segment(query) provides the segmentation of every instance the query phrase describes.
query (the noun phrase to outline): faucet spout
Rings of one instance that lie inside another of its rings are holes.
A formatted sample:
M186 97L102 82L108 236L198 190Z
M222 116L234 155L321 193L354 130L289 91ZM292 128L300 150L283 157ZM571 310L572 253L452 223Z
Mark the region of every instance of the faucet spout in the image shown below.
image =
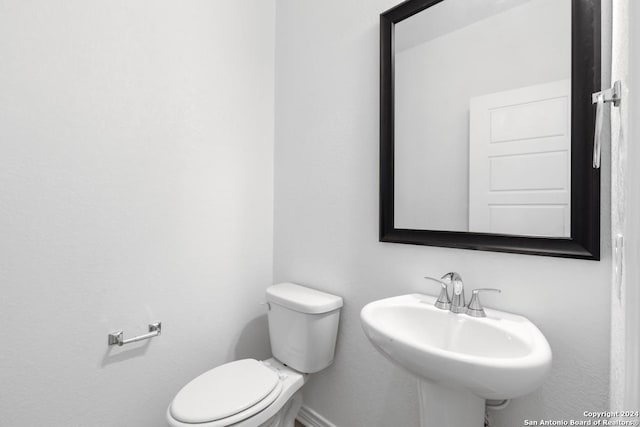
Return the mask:
M462 278L458 273L454 272L450 272L442 276L442 281L452 284L452 299L451 304L450 311L454 313L462 313L466 312L466 302L464 292L464 286Z

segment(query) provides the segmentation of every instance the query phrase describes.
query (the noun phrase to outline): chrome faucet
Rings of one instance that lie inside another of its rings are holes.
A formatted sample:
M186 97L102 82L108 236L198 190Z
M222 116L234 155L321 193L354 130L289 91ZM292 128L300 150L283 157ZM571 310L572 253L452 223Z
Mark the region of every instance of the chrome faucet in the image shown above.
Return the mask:
M459 273L451 272L446 274L439 279L427 276L425 279L433 280L441 284L441 289L440 294L435 304L436 307L445 310L449 310L455 313L464 313L466 309L465 304L464 288L462 279ZM448 287L450 284L452 287L452 299L449 298Z
M435 281L441 284L441 290L437 300L434 305L438 308L444 310L449 310L454 313L464 313L473 317L486 317L486 314L480 302L478 295L480 291L489 291L502 292L498 289L488 288L473 289L472 296L470 303L466 305L464 290L464 285L461 276L455 272L451 272L446 274L439 279L432 277L424 277L427 279ZM448 286L452 285L452 298L449 297Z

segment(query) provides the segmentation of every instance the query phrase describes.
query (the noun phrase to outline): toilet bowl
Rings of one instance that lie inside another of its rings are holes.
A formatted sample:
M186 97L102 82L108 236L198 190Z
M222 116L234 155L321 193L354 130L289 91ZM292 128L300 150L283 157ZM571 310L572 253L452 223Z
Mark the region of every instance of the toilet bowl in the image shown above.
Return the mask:
M263 361L244 359L230 362L211 369L192 380L179 391L168 408L166 415L169 425L173 427L293 427L295 418L302 404L301 389L310 374L320 371L330 365L333 361L342 298L292 283L281 283L267 288L267 299L270 340L274 357Z

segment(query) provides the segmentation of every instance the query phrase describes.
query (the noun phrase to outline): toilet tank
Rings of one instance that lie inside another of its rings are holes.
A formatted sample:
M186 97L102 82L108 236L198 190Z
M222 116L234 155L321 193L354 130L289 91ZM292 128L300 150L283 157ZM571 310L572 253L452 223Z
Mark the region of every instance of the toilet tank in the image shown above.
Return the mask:
M266 292L269 307L268 316L270 338L273 356L281 362L302 373L312 373L317 372L327 367L333 362L340 312L343 302L341 297L333 295L293 283L280 283L269 287Z

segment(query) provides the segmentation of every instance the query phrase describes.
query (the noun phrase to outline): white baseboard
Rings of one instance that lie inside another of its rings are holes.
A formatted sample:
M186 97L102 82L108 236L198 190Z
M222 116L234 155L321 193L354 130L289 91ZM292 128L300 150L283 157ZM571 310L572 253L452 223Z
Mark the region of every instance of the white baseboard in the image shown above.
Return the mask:
M305 405L303 405L298 413L297 417L297 421L302 424L306 427L338 427L319 414Z

